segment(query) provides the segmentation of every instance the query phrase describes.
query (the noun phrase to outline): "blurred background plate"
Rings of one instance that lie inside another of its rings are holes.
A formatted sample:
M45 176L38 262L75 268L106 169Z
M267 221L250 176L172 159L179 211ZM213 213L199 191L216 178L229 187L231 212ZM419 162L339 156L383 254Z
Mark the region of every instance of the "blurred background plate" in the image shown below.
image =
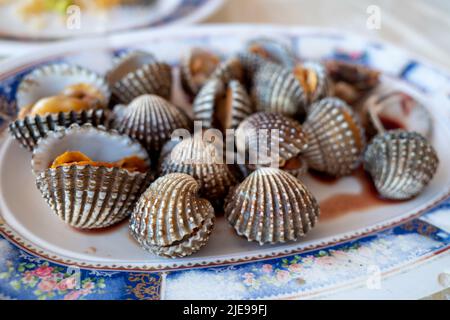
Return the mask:
M27 17L20 14L20 1L1 0L0 5L0 58L18 54L23 54L49 43L53 40L59 40L77 37L83 37L142 28L149 28L161 26L171 26L194 23L202 20L214 13L223 4L223 0L149 0L147 5L133 5L115 7L107 10L81 9L79 29L75 26L77 22L75 18L76 12L70 11L63 13L52 12L32 17Z

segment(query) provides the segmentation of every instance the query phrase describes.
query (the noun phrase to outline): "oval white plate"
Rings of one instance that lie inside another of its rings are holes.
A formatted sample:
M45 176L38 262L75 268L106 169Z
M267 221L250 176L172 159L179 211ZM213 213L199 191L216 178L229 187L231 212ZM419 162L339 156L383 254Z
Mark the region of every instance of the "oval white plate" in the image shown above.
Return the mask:
M106 38L72 42L53 46L50 50L11 60L0 67L1 94L12 98L19 79L39 63L55 60L62 60L83 65L104 73L110 66L114 52L131 49L141 49L150 51L163 60L176 64L181 53L193 46L204 46L229 54L238 51L246 40L263 35L283 38L291 42L301 57L319 59L338 57L357 60L383 71L383 86L404 90L423 102L431 112L434 123L434 132L432 140L441 160L436 177L423 193L415 199L401 203L385 204L362 211L357 211L332 219L322 219L316 228L301 241L272 246L259 246L235 235L224 219L220 216L208 245L195 255L181 259L164 259L143 251L129 236L126 223L102 232L81 232L68 227L51 212L34 185L34 179L30 169L30 154L5 135L0 147L0 212L6 223L2 226L17 243L35 253L56 261L105 268L156 269L176 268L229 263L267 258L334 244L341 241L377 231L418 215L426 208L438 202L449 194L450 182L450 170L446 165L450 158L448 143L450 135L448 94L450 90L448 76L412 59L402 51L385 44L372 43L355 36L325 30L244 26L229 27L215 26L141 32ZM319 200L324 200L338 193L358 194L362 187L354 177L342 178L337 184L328 185L308 177L304 180ZM177 86L174 95L174 102L185 107L189 107ZM87 53L79 48L90 48Z
M42 40L59 39L71 37L82 37L126 30L164 25L171 25L196 22L208 16L220 7L222 0L155 0L148 6L123 6L100 12L87 11L71 11L64 15L50 13L25 20L18 14L18 4L15 0L0 6L0 37L7 38L11 40Z

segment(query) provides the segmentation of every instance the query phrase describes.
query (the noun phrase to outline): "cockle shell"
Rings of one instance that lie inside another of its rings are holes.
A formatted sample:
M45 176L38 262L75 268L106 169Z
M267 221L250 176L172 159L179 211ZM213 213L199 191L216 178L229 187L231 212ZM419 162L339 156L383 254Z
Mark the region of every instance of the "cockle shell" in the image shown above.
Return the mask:
M226 83L232 80L236 80L243 83L244 79L244 70L241 62L239 58L235 57L231 57L218 65L210 78L216 78L221 80Z
M260 163L267 154L271 160L277 160L278 164L283 167L287 161L297 156L308 148L308 140L300 124L296 121L280 114L274 113L258 112L246 118L239 126L236 132L236 146L239 153L244 156L248 152L250 153L249 158L256 158L259 154L262 158L252 159L257 161L256 165L267 165L270 163Z
M44 115L27 115L22 119L17 119L9 124L9 132L22 146L31 151L36 145L38 140L54 129L59 126L69 127L73 123L81 124L90 123L95 126L100 125L108 126L110 118L107 110L103 109L108 104L111 94L108 86L104 78L93 72L80 66L63 63L53 63L37 68L23 78L18 87L16 97L16 103L19 110L27 107L35 103L42 98L58 95L66 88L71 85L83 83L91 86L97 89L103 95L103 100L99 101L99 108L77 112L63 112Z
M75 164L50 168L50 165L55 158L65 152L74 150L79 151L98 161L111 162L131 156L137 156L146 161L150 167L148 155L141 145L130 138L119 134L115 131L108 131L101 127L96 128L88 124L82 126L74 125L68 128L60 128L49 133L46 138L41 139L33 152L32 167L36 177L36 184L43 197L55 214L68 224L74 227L83 229L104 228L121 221L129 215L135 202L151 181L151 173L132 172L121 168L110 168L103 166L79 165Z
M159 178L143 193L134 210L130 222L130 232L143 248L155 254L171 258L188 256L198 251L208 240L214 225L215 216L213 207L208 201L198 196L199 185L191 175L180 173L173 173Z
M126 55L107 73L107 80L112 89L113 95L116 100L121 103L126 104L130 103L135 98L144 94L153 94L158 95L166 99L170 99L172 87L172 73L170 65L162 62L155 61L154 56L141 51L137 51Z
M187 55L182 58L180 65L180 70L181 82L184 90L189 94L195 96L210 77L221 61L219 56L213 52L200 48L192 48Z
M255 75L260 68L264 65L270 62L256 54L249 52L240 52L237 56L241 64L244 74L244 81L243 83L250 92L253 87L254 83L254 79Z
M304 158L307 162L310 168L335 176L341 176L349 174L360 165L361 156L365 146L365 138L363 130L359 120L352 110L346 103L339 99L335 98L325 98L315 103L310 107L310 111L305 122L303 123L303 127L308 137L309 143L308 149L303 154Z
M254 86L252 92L254 102L258 111L275 112L288 116L295 117L302 117L305 113L305 109L308 103L308 97L306 92L291 70L279 66L274 64L268 63L260 68L255 75L254 82Z
M431 136L433 125L430 113L425 106L416 99L405 92L399 91L381 91L371 94L363 104L362 113L362 122L365 128L366 134L370 139L378 133L386 130L401 129L417 132L427 138Z
M230 192L225 201L225 215L227 219L239 235L246 237L250 241L256 241L261 245L267 243L279 243L296 240L303 236L314 227L318 219L320 211L317 201L305 186L297 178L282 170L274 168L260 168L251 174L238 186Z
M160 170L161 175L178 172L192 175L200 183L200 194L210 200L217 200L225 196L231 186L235 185L237 181L234 175L227 165L224 161L221 153L222 147L203 140L201 136L186 137L174 147L171 152L162 162Z
M331 93L331 84L325 66L318 62L312 61L307 61L298 66L303 69L308 73L310 73L310 77L314 77L314 86L310 90L306 90L308 97L308 103L311 104L330 95Z
M292 49L289 45L277 40L269 38L257 38L249 41L246 46L247 51L256 54L265 59L270 61L281 65L285 67L290 68L294 67L297 59Z
M231 128L236 128L242 120L253 112L253 107L249 97L243 85L238 80L232 80L226 83L216 77L207 82L196 97L193 104L194 120L202 122L202 127L206 129L212 128L216 128L224 131Z
M408 199L417 195L429 184L436 172L439 162L438 156L432 145L419 133L402 130L392 130L378 135L374 138L367 148L364 155L364 167L370 174L377 190L383 198L394 199Z
M183 128L190 129L192 125L191 121L184 112L163 98L156 95L145 94L136 98L123 110L123 114L118 121L118 131L131 137L137 140L150 152L159 152L166 141L170 140L172 133L177 129Z

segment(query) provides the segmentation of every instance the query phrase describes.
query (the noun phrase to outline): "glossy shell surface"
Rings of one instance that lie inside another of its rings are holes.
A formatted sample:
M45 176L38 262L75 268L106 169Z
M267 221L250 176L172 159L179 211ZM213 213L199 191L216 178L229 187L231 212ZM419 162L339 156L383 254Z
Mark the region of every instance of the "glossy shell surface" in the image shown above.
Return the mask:
M333 176L339 176L348 175L359 166L365 145L365 136L361 125L359 119L353 111L346 103L339 99L335 98L326 98L317 102L310 107L310 111L303 126L309 140L309 147L304 153L304 158L307 162L310 168L323 172Z
M238 186L231 191L226 200L225 209L226 218L239 235L246 237L250 241L255 241L262 245L268 243L272 244L298 240L314 227L318 220L320 210L316 199L298 179L288 173L276 168L260 168L251 174Z
M409 132L402 130L393 130L377 135L372 141L367 148L364 155L364 167L370 174L377 190L383 198L394 199L409 199L419 194L430 182L435 174L439 163L439 160L435 150L425 137L415 132Z
M213 227L215 218L213 206L207 201L198 196L199 185L191 175L179 173L174 173L159 178L143 193L134 210L130 222L130 232L143 248L155 254L171 258L187 256L193 254L206 244Z
M131 137L137 140L150 152L156 152L160 151L165 142L170 140L171 136L175 129L190 129L192 125L191 121L183 111L163 98L156 95L150 95L146 94L136 98L126 107L123 110L121 118L117 122L118 131Z
M118 222L129 216L135 203L150 181L150 173L131 172L125 169L115 168L108 168L103 166L81 165L74 164L50 169L50 165L55 158L65 152L74 150L82 152L94 160L109 162L116 161L129 156L138 156L146 161L150 165L147 153L138 143L133 141L128 137L120 135L114 131L108 131L102 128L95 128L90 125L79 126L73 125L69 128L51 132L46 138L41 140L33 153L32 167L36 177L36 184L44 199L56 215L72 227L83 229L105 228Z
M165 63L156 61L153 55L144 52L139 51L132 52L124 56L107 74L107 79L112 89L113 95L117 102L127 104L137 97L144 94L153 94L158 95L166 99L170 99L172 87L172 73L170 65Z

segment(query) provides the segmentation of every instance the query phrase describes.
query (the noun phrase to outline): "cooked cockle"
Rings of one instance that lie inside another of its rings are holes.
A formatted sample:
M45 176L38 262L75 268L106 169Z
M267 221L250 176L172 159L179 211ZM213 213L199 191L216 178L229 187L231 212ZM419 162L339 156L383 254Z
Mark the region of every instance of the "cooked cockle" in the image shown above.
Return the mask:
M346 103L339 99L335 98L325 98L315 103L310 107L308 116L303 126L309 141L309 148L302 154L310 168L326 173L333 176L341 176L349 174L359 166L365 145L365 138L363 130L359 120L353 111Z
M114 98L120 103L127 104L140 95L149 94L157 95L167 99L171 98L172 84L172 73L170 65L162 62L156 61L153 55L140 51L136 51L127 54L107 73L107 81L111 86Z
M207 50L199 48L192 48L188 53L181 61L180 66L180 70L181 82L184 90L190 95L195 96L210 77L221 61L220 57L216 54Z
M261 57L266 60L279 64L288 68L291 68L295 66L297 60L295 55L293 51L290 46L277 40L268 38L258 38L249 41L246 46L246 50L251 53L255 54Z
M291 69L284 68L274 64L268 63L259 68L254 77L254 85L252 91L252 97L258 111L275 112L288 116L295 117L300 117L304 116L308 102L308 97L307 93L303 87L302 82L304 77L303 72L299 73L292 72Z
M225 196L231 186L237 183L237 179L224 161L222 153L223 146L208 141L204 141L202 136L195 135L191 137L185 138L174 147L169 155L165 157L160 168L160 174L164 175L177 172L190 174L200 183L200 194L210 200L219 200Z
M275 168L259 168L248 176L241 184L231 190L225 201L225 216L238 235L246 237L250 241L256 241L261 245L267 243L272 244L298 240L311 230L315 225L318 219L320 211L317 201L307 188L297 178L282 170Z
M247 163L250 168L255 168L261 166L277 165L283 170L285 166L294 172L297 168L300 170L298 174L305 169L305 163L299 159L299 155L308 148L308 139L301 126L297 121L279 114L275 113L258 112L245 119L239 126L236 132L236 144L237 150L242 157L247 156Z
M379 84L380 73L365 66L348 62L335 60L331 60L326 63L326 69L332 81L332 87L333 95L343 100L349 104L354 105Z
M135 202L151 181L151 172L144 170L150 168L150 161L147 153L141 145L127 136L121 135L115 131L109 131L101 127L95 128L88 124L81 126L75 124L68 128L59 128L55 131L49 133L46 138L41 139L33 152L32 167L36 177L36 184L43 197L55 214L68 224L74 227L83 229L102 228L115 224L128 216Z
M303 88L306 92L308 97L308 104L311 104L321 99L326 97L330 94L331 90L331 84L325 66L318 62L308 61L302 63L295 66L294 71L296 77L301 83Z
M9 130L11 134L21 145L29 150L33 149L39 139L59 126L67 127L74 123L90 123L95 126L108 124L109 118L106 108L110 97L110 91L104 79L100 76L89 70L78 66L61 63L54 63L38 68L26 75L19 85L16 98L19 111L18 119L10 123Z
M173 258L188 256L198 251L208 240L214 225L215 216L213 207L209 202L198 195L199 185L192 176L181 173L172 173L159 178L143 193L134 209L130 221L130 232L143 248L157 255Z
M149 166L145 160L137 156L129 156L124 158L117 161L111 162L97 161L93 160L80 151L67 151L57 157L52 163L50 167L51 169L57 168L61 166L70 166L74 165L81 166L88 165L96 167L104 166L102 167L112 168L116 167L125 169L131 172L136 171L140 172L145 173L149 171Z
M117 121L117 125L119 132L126 134L140 142L150 153L159 152L166 141L170 140L172 134L174 130L183 128L190 130L192 126L192 122L183 111L163 98L156 95L149 95L145 94L136 98L123 110L123 115Z
M253 108L249 97L243 85L238 80L233 80L225 82L217 78L213 78L206 83L196 97L193 104L194 120L202 122L202 128L207 129L212 128L216 128L225 132L226 129L236 128L242 120L253 112Z
M382 197L389 199L397 199L402 200L411 198L417 195L429 184L436 172L439 162L438 156L432 145L428 142L426 138L416 132L410 132L403 130L392 130L379 134L372 140L364 154L364 168L368 171L371 176L376 188Z

